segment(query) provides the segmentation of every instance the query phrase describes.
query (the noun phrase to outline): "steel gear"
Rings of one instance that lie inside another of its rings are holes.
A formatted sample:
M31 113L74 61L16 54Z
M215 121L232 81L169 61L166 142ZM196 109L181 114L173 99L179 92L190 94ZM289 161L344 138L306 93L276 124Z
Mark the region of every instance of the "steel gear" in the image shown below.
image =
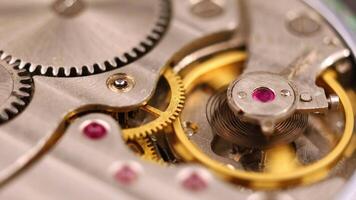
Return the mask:
M0 49L5 57L11 56L13 60L21 60L20 68L27 68L32 74L51 76L77 76L98 73L121 67L133 62L144 55L153 48L164 34L170 21L170 5L169 0L152 0L138 1L116 0L65 0L45 1L4 0L0 2L1 10L10 12L0 12Z
M152 134L156 133L174 122L174 120L178 117L184 106L185 94L183 84L181 78L175 74L173 72L171 69L167 69L163 75L164 78L167 82L169 87L170 93L170 100L168 105L166 109L162 111L147 104L139 108L154 115L158 117L149 122L138 127L132 128L128 128L123 130L123 136L125 140L131 140L145 137Z
M30 100L32 88L32 79L29 75L26 70L20 69L18 67L18 62L16 63L9 64L10 59L5 57L3 60L0 60L0 75L1 73L0 80L0 124L2 124L10 119L16 115L23 110Z

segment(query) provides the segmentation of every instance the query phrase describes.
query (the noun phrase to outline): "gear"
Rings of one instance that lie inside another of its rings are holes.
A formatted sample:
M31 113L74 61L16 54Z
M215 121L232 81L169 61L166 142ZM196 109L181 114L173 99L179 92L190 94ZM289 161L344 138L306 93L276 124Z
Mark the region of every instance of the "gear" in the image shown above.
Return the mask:
M143 159L148 161L152 161L156 163L162 163L164 162L160 156L159 156L153 143L150 137L146 136L147 137L139 138L138 138L134 140L128 140L127 143L129 147Z
M217 56L198 64L195 68L192 67L185 71L181 72L183 79L184 87L187 88L187 104L184 108L183 113L173 123L173 148L178 155L188 162L199 162L228 180L251 188L274 189L298 185L305 185L319 181L330 175L331 171L348 150L352 139L354 127L354 115L351 102L345 90L338 82L339 78L335 72L331 70L326 71L321 75L320 80L331 93L335 93L340 99L343 109L342 113L345 120L342 134L335 131L334 136L340 136L335 145L330 146L332 150L328 151L313 162L306 164L298 153L301 149L296 141L292 144L283 144L270 147L261 151L257 148L243 147L242 143L237 145L232 145L232 140L223 138L219 134L226 132L228 128L233 128L233 126L241 126L241 122L232 120L230 124L225 123L220 125L219 129L214 129L211 122L218 123L224 117L221 113L226 114L226 109L217 108L215 111L220 110L220 115L214 118L202 118L201 115L191 117L195 111L208 104L209 95L211 96L219 92L221 88L225 88L228 83L236 78L238 65L228 62L233 60L243 62L245 59L244 52L230 53L223 53L220 58ZM196 121L198 127L204 127L200 132L198 131L193 134L189 134L190 129L186 129L184 124L185 120L191 120ZM194 100L202 96L196 96L203 90L207 91L204 93L206 100L200 103L204 106L199 107ZM305 147L307 143L301 142L303 154L309 161L313 152L308 152ZM248 134L255 134L256 130L246 130L250 127L244 126L241 130L234 130L229 132L236 134L242 130ZM284 127L286 133L290 132L289 127ZM224 104L225 99L219 99L221 104ZM307 132L311 138L313 132ZM297 118L291 121L302 120ZM295 126L289 122L289 126ZM218 99L209 99L213 101ZM303 124L306 122L297 122ZM203 85L206 87L198 87ZM210 112L210 109L205 110Z
M173 73L172 69L167 69L163 75L164 78L167 82L169 87L170 93L170 100L168 105L166 109L162 111L154 107L147 104L139 108L142 110L157 116L155 119L149 122L138 127L132 128L128 128L123 130L123 135L125 140L131 140L145 137L152 134L156 133L161 130L162 130L170 124L172 124L174 120L178 117L184 106L185 94L183 84L181 78Z
M23 110L30 100L32 88L32 80L28 73L24 70L18 69L18 62L13 63L9 64L10 58L5 58L2 60L0 60L0 75L1 73L0 80L0 124L2 124L10 119L16 115Z
M21 60L20 68L27 68L31 73L36 75L57 76L61 77L87 75L103 72L127 65L142 57L156 45L164 34L169 24L170 18L170 0L150 0L140 1L118 0L64 0L46 1L36 0L32 1L14 0L2 0L0 6L2 10L11 12L0 12L0 49L5 57L11 56L11 60Z

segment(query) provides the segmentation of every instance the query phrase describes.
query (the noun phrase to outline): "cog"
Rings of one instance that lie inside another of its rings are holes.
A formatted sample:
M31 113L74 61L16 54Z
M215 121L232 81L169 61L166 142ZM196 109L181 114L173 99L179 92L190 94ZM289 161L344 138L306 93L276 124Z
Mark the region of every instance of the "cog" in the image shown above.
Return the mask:
M5 58L2 60L0 60L0 124L4 123L12 118L22 111L29 102L31 97L32 87L32 79L29 75L26 70L18 68L18 62L12 63L10 65L10 58Z
M139 108L142 110L150 113L156 116L156 118L149 122L138 127L132 128L127 128L123 130L123 136L125 140L133 140L139 138L143 138L147 136L158 132L174 122L174 120L178 117L184 106L185 93L182 81L180 77L174 74L171 69L167 69L163 75L164 78L167 82L169 87L170 93L170 99L169 103L167 107L164 111L159 110L159 109L154 107L147 104Z
M163 164L164 162L160 156L159 156L153 143L149 136L145 136L147 137L140 138L134 139L136 140L131 140L127 141L127 143L134 152L138 154L141 158L145 160L150 161L157 163L161 163Z
M170 0L149 0L141 1L119 0L62 0L48 1L36 0L32 1L14 0L4 0L0 2L0 7L11 12L0 12L0 49L4 57L11 56L11 60L21 60L20 69L27 68L33 75L57 76L61 77L84 76L107 71L124 66L133 62L149 52L162 38L169 24L170 18Z
M221 160L222 154L211 153L213 147L212 142L221 148L217 143L216 137L203 137L206 130L191 135L185 128L183 117L178 117L173 123L173 147L177 154L187 162L191 161L198 162L230 181L236 183L255 189L277 189L300 185L305 185L317 182L331 175L332 170L339 161L344 158L345 153L349 149L352 138L354 127L354 115L351 102L345 90L339 82L339 78L334 70L327 70L320 77L327 87L340 98L340 102L343 107L344 122L343 133L335 133L339 138L332 150L319 157L315 162L304 164L302 160L298 158L298 147L293 144L284 144L270 147L264 150L264 155L255 154L247 160L249 165L257 159L260 166L253 170L248 166L234 165ZM240 71L236 70L238 65L225 63L229 60L229 55L236 58L231 60L243 62L246 57L242 56L245 52L238 52L230 54L226 53L201 63L193 68L182 73L183 81L185 88L189 88L187 92L187 106L183 109L187 109L182 116L188 116L189 109L193 107L189 105L194 92L201 92L198 90L206 90L208 95L213 95L220 91L222 84L227 85L230 81L234 80ZM246 149L239 143L238 146L232 147L225 158L233 159L233 163L238 163L247 162L242 160L246 150L259 150L255 147ZM209 128L213 131L206 135L210 135L215 132L216 136L218 131L225 131L233 126L239 126L238 122L235 121L229 124L221 124L220 130L214 130L214 126ZM213 121L220 120L222 116L218 116L213 119L204 119L207 123L201 121L197 125L205 128L207 124L210 125L208 121ZM229 146L232 140L224 139L224 145ZM253 134L255 130L248 130L243 126L244 132ZM226 109L220 109L220 114L226 112ZM199 88L201 84L209 87L208 89L203 87ZM233 130L232 133L237 134L236 132L241 130ZM195 110L201 107L194 107ZM199 116L194 117L196 120ZM208 112L212 109L207 109Z

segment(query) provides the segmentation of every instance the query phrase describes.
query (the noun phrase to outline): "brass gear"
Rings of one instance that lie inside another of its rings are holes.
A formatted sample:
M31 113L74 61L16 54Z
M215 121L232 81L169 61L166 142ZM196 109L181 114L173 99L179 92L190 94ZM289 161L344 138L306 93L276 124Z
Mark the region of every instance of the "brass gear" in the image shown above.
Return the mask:
M184 106L185 96L185 92L183 84L181 78L172 71L172 69L168 69L164 72L163 76L166 80L168 84L170 92L170 99L169 104L166 109L162 111L154 107L147 104L140 107L139 109L144 110L158 117L149 122L138 127L123 129L123 136L126 141L144 138L155 133L163 129L174 122L177 118L182 110Z
M157 163L162 163L162 165L164 161L162 159L158 154L156 149L151 138L149 136L145 136L147 137L138 138L134 140L128 140L127 143L130 147L136 153L144 160L151 161Z
M351 102L353 94L351 93L347 94L343 87L339 84L336 71L329 70L320 75L322 79L332 92L336 94L339 98L344 111L345 124L343 132L338 142L328 154L313 163L305 165L296 162L296 153L291 145L282 145L273 147L266 150L266 157L264 157L265 167L263 171L251 171L232 167L221 162L213 158L200 148L199 144L195 143L193 139L188 136L180 117L173 122L173 147L176 153L180 156L187 162L197 162L212 170L225 179L251 188L264 189L278 189L291 186L311 184L321 180L330 175L331 169L346 155L352 152L353 147L351 142L354 128L354 114ZM235 62L244 61L247 55L243 52L228 52L201 63L200 62L198 67L188 72L181 73L182 74L184 86L187 90L188 101L190 93L194 89L197 84L205 84L217 90L223 85L225 81L233 80L234 77L228 77L232 74L229 68L222 70L222 67L231 65ZM220 76L215 73L219 67L224 76ZM189 104L184 108L189 109ZM213 77L208 77L203 75L210 75ZM232 65L234 70L236 65Z

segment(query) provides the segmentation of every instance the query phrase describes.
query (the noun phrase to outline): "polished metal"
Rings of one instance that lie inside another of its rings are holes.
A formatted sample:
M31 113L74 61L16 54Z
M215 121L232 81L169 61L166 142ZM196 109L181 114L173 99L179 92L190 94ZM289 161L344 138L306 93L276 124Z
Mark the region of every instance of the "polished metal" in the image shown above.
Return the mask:
M127 92L131 90L135 85L135 81L134 78L126 74L122 73L117 73L119 74L114 74L109 77L107 81L107 84L108 88L115 92Z
M129 1L117 0L100 1L96 0L69 0L43 1L38 0L29 2L19 0L15 1L1 1L0 5L2 10L0 17L1 28L0 41L0 49L15 60L21 58L21 68L27 67L31 73L53 76L69 76L86 75L104 71L124 66L136 60L144 55L155 46L165 32L169 22L170 10L170 3L166 0Z
M0 49L2 53L0 69L0 112L15 102L19 103L18 111L11 114L12 120L5 119L0 128L1 155L0 166L1 199L23 199L28 197L35 199L155 199L228 199L232 197L239 199L270 198L295 199L318 198L325 199L338 194L347 183L349 179L332 176L326 181L307 187L299 187L273 192L259 192L222 182L215 174L209 175L209 186L204 191L196 193L186 190L176 178L184 169L202 169L190 163L174 167L164 167L144 162L128 151L121 137L121 132L117 122L108 115L87 113L132 110L147 103L152 96L158 80L165 67L176 66L175 71L217 53L246 45L252 54L246 69L254 71L251 63L257 62L265 71L280 72L303 54L306 47L322 49L319 58L312 61L312 76L296 80L298 86L308 82L307 86L314 86L316 75L336 61L351 55L351 51L346 49L342 41L346 41L351 49L356 48L350 44L351 39L342 33L342 39L332 31L320 16L315 17L320 26L313 34L302 34L300 38L290 31L287 23L289 10L295 13L309 13L314 11L298 1L286 0L277 0L273 3L261 0L249 0L244 2L251 11L250 30L253 38L247 43L242 34L247 29L241 29L246 22L241 20L238 1L232 0L221 1L211 0L215 5L204 10L192 11L192 1L147 0L143 1L107 0L63 0L47 1L5 0L0 2ZM230 159L216 155L210 148L211 132L206 126L194 126L205 119L205 106L207 96L194 107L190 101L190 108L195 110L196 115L187 112L183 113L187 127L192 131L190 135L193 141L201 141L209 155L224 163L232 163L231 167L240 167ZM117 168L117 163L138 163L143 170L134 185L124 186L116 181L112 170ZM102 140L94 141L82 136L80 125L87 120L101 120L109 125L109 134ZM22 76L24 71L9 67L7 61L14 65L17 59L21 59L20 67L32 72L34 85L28 75ZM11 92L25 77L25 92L21 93L25 100L11 99L22 97ZM275 94L292 97L294 90L288 88L289 93L283 90ZM326 107L334 107L336 99L329 95ZM310 90L303 86L302 90L311 94L324 93L320 90ZM332 38L332 42L321 43L321 35ZM311 6L319 8L317 1L311 0ZM298 26L294 29L302 33L306 28ZM352 193L352 185L345 188L345 192ZM325 107L319 105L310 105L311 109ZM124 79L109 79L119 74ZM339 25L335 25L336 30L341 30ZM200 132L205 135L199 140ZM22 77L16 79L19 71ZM243 99L249 96L239 95Z
M50 2L20 2L24 6L20 6L12 1L5 1L1 2L3 10L7 6L15 10L27 7L26 12L16 15L12 13L8 14L20 22L15 24L22 28L26 27L21 23L25 15L34 16L43 12L66 24L69 20L74 22L91 13L85 11L89 10L91 4L104 5L97 11L107 16L107 23L116 23L115 16L122 20L126 19L134 21L122 24L128 27L140 27L137 32L128 36L133 38L138 35L146 35L141 27L146 27L150 25L147 20L158 20L152 16L160 10L161 24L167 24L170 11L177 14L171 19L169 29L157 44L156 48L152 48L148 55L143 57L135 62L131 61L124 67L106 72L83 77L69 77L33 76L34 88L31 102L21 114L16 116L16 120L9 121L0 127L0 140L9 145L2 145L2 152L11 152L0 162L0 184L4 184L13 179L16 174L30 164L34 158L43 156L43 151L54 144L50 142L52 137L57 137L56 132L61 128L63 119L71 116L75 113L81 113L112 110L118 111L134 109L146 103L153 94L157 82L163 69L169 65L180 61L191 53L207 47L212 44L209 39L221 41L230 39L221 34L235 29L237 25L236 2L232 0L227 1L224 14L207 21L194 16L189 9L189 3L178 0L170 2L164 1L131 2L127 4L122 1L114 1L113 7L110 1L91 1L82 1L88 4L86 9L80 14L72 18L63 18L54 13L48 6ZM124 74L136 82L129 91L121 92L113 91L107 84L108 78L117 74ZM49 48L51 50L41 51L30 59L38 59L43 55L47 55L48 60L57 48ZM75 48L81 48L83 43L78 40L70 40L68 45L63 51L67 55L71 55L68 48L76 43ZM15 150L19 147L14 143L6 143L9 137L15 140L20 140L24 142L21 152ZM113 38L105 37L101 44L106 45L120 45L111 39L123 39L124 37ZM6 51L2 54L1 59L10 59L11 64L17 60ZM94 57L102 54L97 54L103 46L96 46L87 50L94 53ZM1 37L11 38L6 31L0 33L0 50L4 41ZM45 44L39 35L34 34L38 40L36 46ZM30 72L38 74L32 70L38 66L35 62L31 62ZM114 16L104 14L106 9L113 10ZM125 6L139 9L131 13ZM194 41L203 39L199 46L194 46ZM46 68L42 66L40 75L46 73ZM106 48L102 52L116 53L109 50L112 48ZM140 9L146 8L154 12L144 12ZM29 9L38 6L43 9L35 10ZM64 75L71 75L70 71L65 71ZM121 14L116 9L125 9ZM27 51L31 48L22 48L20 50ZM124 41L134 42L134 40L124 39ZM103 32L95 26L94 30ZM77 26L73 30L82 29ZM104 30L112 30L111 26ZM51 33L45 28L45 33ZM55 41L61 41L54 36ZM136 15L136 11L143 15ZM64 33L58 37L65 37ZM0 21L6 19L0 17ZM7 20L5 24L11 24ZM91 23L86 21L82 24ZM12 32L11 36L17 35ZM207 35L214 36L206 38ZM63 61L70 62L71 59ZM117 3L121 3L118 8ZM39 19L38 23L43 22ZM32 49L31 53L36 52Z
M253 73L246 74L232 83L231 83L227 93L229 107L244 121L248 121L254 123L261 124L262 129L267 133L274 132L274 125L286 119L292 115L296 106L296 92L293 84L284 77L274 74L262 72L255 72ZM275 98L268 102L259 102L254 99L253 94L256 88L265 87L270 89L275 94ZM240 92L244 92L247 94L245 99L240 97ZM285 95L283 91L291 91L289 96Z
M241 78L230 84L229 89L227 93L230 107L245 120L257 122L265 132L273 132L273 125L289 117L296 111L305 112L325 112L328 108L328 100L324 90L316 85L316 77L323 71L341 59L347 58L349 55L343 43L337 39L337 35L331 27L318 14L314 12L303 3L296 1L288 1L275 2L279 6L265 2L261 2L257 0L244 1L250 10L244 14L255 17L250 18L250 35L247 39L250 55L251 55ZM300 97L288 103L288 107L284 107L286 98L263 104L255 102L251 98L247 100L245 105L240 105L244 102L236 94L247 89L244 87L249 87L247 93L252 95L252 91L259 87L271 87L278 93L284 89L293 91L293 96ZM276 76L281 76L284 82L288 82L289 87L275 89L272 78L256 76L256 79L244 78L244 76L251 77L258 72L272 73ZM247 83L239 87L239 80L250 79L257 84ZM333 45L325 44L325 37L333 38ZM266 31L272 27L278 32ZM266 10L275 10L271 12L266 13ZM260 112L252 112L256 108ZM260 6L253 6L256 4Z

